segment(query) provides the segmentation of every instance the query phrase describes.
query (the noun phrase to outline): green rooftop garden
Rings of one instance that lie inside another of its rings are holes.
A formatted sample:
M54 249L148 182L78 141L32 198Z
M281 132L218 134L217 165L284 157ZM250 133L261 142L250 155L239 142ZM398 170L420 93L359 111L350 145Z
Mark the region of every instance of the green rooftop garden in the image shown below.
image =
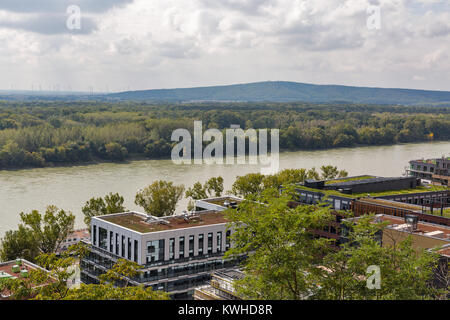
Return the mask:
M363 176L351 177L339 179L329 180L325 182L326 185L330 184L347 182L354 181L365 180L375 178L374 176L367 175Z
M371 197L377 197L395 195L401 195L419 193L442 191L449 190L449 188L445 186L442 186L433 185L429 186L419 186L415 188L399 190L393 190L381 192L371 192L369 193ZM351 195L354 197L363 197L367 196L368 193L355 193Z
M356 198L367 197L368 193L372 197L377 197L395 195L401 195L419 193L450 190L449 187L432 185L430 186L419 186L415 188L399 190L393 190L381 192L360 193L346 194L340 192L336 190L328 190L316 189L300 186L298 188L303 190L316 192L320 192L327 196L331 196L332 195L351 199Z

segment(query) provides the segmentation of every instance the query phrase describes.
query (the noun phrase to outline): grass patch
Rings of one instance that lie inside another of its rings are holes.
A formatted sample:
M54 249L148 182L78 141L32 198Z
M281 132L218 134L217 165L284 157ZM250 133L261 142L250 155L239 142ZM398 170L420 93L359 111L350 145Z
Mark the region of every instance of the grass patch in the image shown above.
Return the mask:
M340 183L354 181L365 180L374 178L376 177L372 176L367 175L365 176L352 177L339 179L330 180L325 182L326 185L337 183Z

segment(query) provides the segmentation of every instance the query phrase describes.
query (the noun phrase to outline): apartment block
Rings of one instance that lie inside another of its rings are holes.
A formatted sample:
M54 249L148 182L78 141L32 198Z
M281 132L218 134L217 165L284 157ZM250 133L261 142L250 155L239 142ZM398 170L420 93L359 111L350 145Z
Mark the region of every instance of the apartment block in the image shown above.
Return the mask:
M450 186L450 157L441 157L443 158L411 160L409 164L411 165L406 170L408 175L426 180L430 182L437 183L448 186Z
M237 198L224 197L196 201L195 205L198 210L173 216L160 218L142 213L136 212L130 212L94 217L91 223L91 229L90 254L81 261L81 280L85 283L97 283L100 275L110 269L118 259L125 259L136 262L143 267L138 277L130 279L131 283L169 292L174 299L192 299L194 288L207 282L210 278L210 273L216 270L234 267L239 263L240 259L230 260L223 259L223 255L231 246L230 236L233 231L223 212L232 203L236 202ZM210 206L215 206L211 211Z

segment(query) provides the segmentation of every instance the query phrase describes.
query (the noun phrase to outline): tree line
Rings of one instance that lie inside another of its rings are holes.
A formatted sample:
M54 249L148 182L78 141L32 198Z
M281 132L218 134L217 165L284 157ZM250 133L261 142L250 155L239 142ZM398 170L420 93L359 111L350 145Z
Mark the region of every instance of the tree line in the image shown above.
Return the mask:
M94 161L121 161L137 158L146 158L153 159L170 157L171 151L176 142L171 141L171 135L174 130L180 128L188 129L192 133L194 120L202 121L205 130L209 128L216 128L223 131L233 125L238 125L243 129L280 129L280 149L287 150L318 149L364 145L377 145L450 139L450 108L442 107L416 107L356 105L328 105L281 103L253 103L154 105L139 103L73 102L0 102L0 169L5 168L36 167Z

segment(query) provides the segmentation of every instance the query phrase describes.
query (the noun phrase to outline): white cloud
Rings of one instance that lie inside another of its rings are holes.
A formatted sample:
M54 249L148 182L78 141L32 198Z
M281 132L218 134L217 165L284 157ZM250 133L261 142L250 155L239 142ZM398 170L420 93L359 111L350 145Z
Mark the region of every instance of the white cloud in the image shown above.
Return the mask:
M101 1L85 0L75 1L86 8L84 15L92 21L81 35L62 29L64 20L56 0L46 0L39 9L35 5L19 10L13 1L2 1L0 15L0 65L3 75L0 79L0 88L9 88L11 83L28 90L33 83L65 83L74 89L87 90L88 82L98 88L108 87L112 90L122 90L130 85L134 89L240 83L249 81L280 80L357 85L404 87L421 86L428 89L450 90L450 63L447 55L450 37L450 9L446 0L313 0L192 0L188 1L170 0L129 0ZM369 5L381 5L381 30L368 30L366 26L367 14L366 10ZM47 21L39 20L49 16L60 18ZM418 82L417 74L428 80Z

